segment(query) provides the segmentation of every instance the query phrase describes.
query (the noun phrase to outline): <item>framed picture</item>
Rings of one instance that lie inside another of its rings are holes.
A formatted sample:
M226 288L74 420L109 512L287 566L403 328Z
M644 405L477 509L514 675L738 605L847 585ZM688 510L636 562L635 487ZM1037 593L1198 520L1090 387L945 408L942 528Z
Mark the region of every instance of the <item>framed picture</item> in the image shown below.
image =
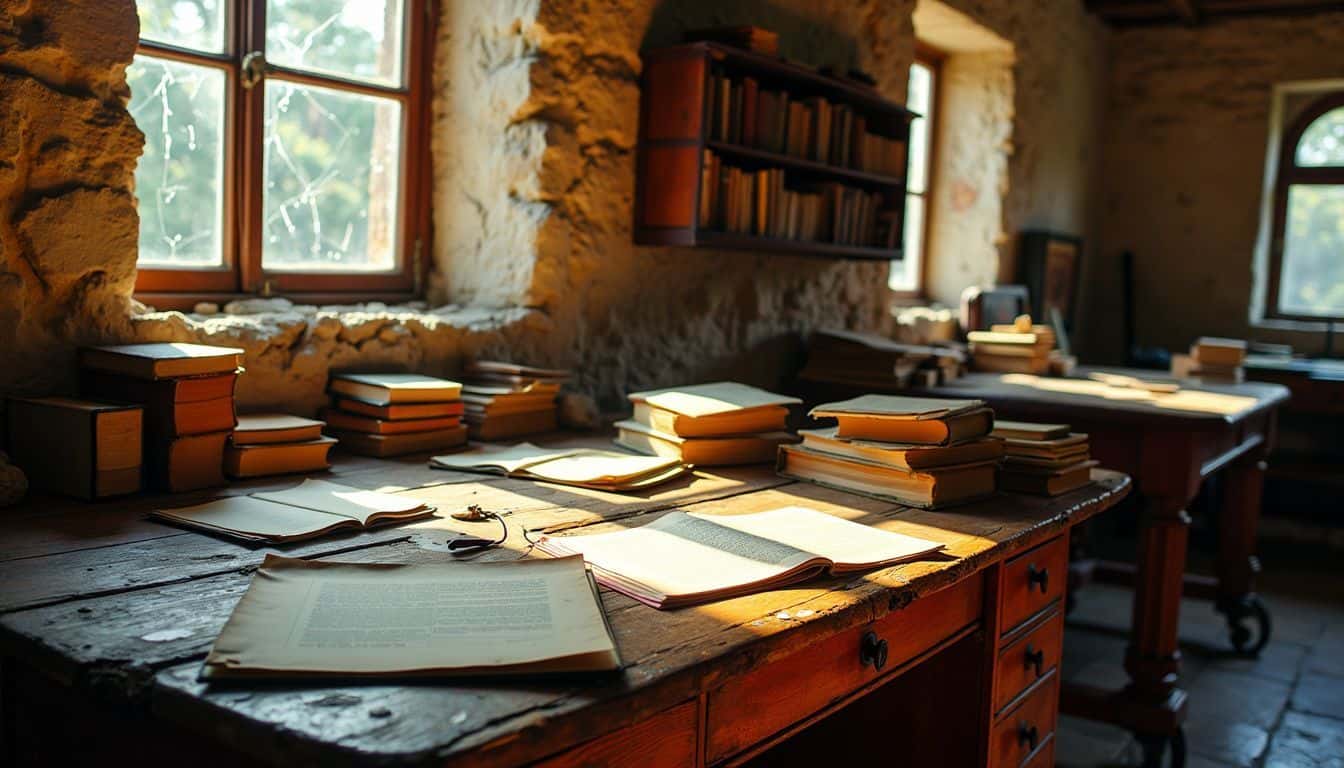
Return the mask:
M1065 329L1071 332L1074 328L1075 313L1082 254L1082 241L1078 237L1043 231L1024 231L1021 235L1019 258L1019 273L1021 281L1029 289L1031 312L1035 322L1051 323L1051 309L1057 309L1062 318Z

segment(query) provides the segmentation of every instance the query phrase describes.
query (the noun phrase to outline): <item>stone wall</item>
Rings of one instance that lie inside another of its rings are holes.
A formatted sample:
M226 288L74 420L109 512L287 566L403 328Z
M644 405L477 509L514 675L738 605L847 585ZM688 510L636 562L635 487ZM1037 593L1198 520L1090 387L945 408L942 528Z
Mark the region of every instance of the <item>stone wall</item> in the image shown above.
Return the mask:
M1344 73L1344 12L1294 17L1214 20L1198 27L1137 28L1117 31L1112 39L1105 163L1101 193L1104 199L1103 241L1105 269L1091 273L1091 292L1097 312L1120 313L1118 252L1131 248L1136 258L1138 314L1136 332L1138 342L1180 351L1199 335L1216 335L1290 342L1302 351L1319 352L1322 334L1277 332L1252 326L1249 310L1253 289L1253 257L1259 224L1273 87L1279 83L1341 77ZM1123 354L1119 323L1105 327L1095 346L1113 360Z

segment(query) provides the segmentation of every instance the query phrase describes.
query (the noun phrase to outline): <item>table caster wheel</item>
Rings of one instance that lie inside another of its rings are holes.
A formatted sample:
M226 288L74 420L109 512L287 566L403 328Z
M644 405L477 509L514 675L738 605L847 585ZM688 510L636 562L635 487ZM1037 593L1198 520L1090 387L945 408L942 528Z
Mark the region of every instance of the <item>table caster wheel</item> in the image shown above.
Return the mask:
M1267 608L1258 595L1251 595L1237 603L1229 609L1225 611L1229 630L1229 639L1234 649L1242 655L1255 656L1267 645L1272 633L1272 621ZM1254 621L1256 628L1254 632L1246 625L1248 620Z

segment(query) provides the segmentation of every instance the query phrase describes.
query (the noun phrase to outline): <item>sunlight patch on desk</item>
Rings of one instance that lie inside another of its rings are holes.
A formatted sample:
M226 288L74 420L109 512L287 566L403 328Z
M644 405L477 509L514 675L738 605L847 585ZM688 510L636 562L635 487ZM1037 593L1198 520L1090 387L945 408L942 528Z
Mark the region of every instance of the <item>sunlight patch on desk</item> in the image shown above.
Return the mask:
M1002 383L1053 392L1112 400L1140 401L1157 408L1225 415L1237 414L1252 407L1258 402L1255 397L1234 395L1198 390L1179 390L1173 393L1157 393L1131 387L1117 387L1104 382L1085 379L1048 378L1027 374L1005 374L999 377Z

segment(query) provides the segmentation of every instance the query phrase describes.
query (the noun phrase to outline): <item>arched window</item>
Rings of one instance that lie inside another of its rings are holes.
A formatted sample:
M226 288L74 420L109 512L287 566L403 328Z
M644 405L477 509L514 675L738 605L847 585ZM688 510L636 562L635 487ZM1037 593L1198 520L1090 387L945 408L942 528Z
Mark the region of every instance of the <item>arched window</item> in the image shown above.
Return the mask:
M1271 270L1267 306L1269 316L1294 319L1325 319L1344 320L1344 91L1336 91L1316 100L1288 127L1280 153L1274 205L1274 237L1270 254Z

